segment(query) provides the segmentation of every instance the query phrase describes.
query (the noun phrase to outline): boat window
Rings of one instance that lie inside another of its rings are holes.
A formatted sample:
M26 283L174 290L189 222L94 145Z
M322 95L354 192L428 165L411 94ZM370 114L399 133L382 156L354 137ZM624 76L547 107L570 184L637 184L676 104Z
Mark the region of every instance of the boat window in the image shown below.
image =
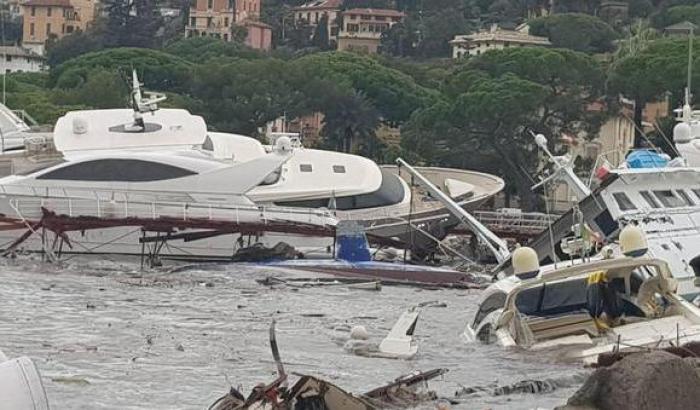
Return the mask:
M300 164L300 166L299 167L301 172L312 172L313 169L311 164Z
M203 150L212 151L214 151L214 145L212 139L207 135L204 142L203 141L202 148Z
M681 207L685 205L684 201L680 198L675 195L673 191L669 190L655 190L654 193L661 202L665 207L672 208Z
M504 307L506 300L506 294L503 292L498 292L488 297L482 302L476 315L473 323L472 328L475 329L487 315L496 310Z
M333 172L336 173L346 173L346 171L345 166L341 165L333 165Z
M280 179L281 175L281 168L277 168L276 170L271 173L267 176L265 178L259 185L262 186L272 185L277 183Z
M683 201L687 206L694 206L695 204L694 202L685 190L678 190L676 191L678 195Z
M585 309L587 301L586 296L586 279L576 279L544 284L521 291L516 297L515 305L521 313L528 316L549 316L578 311Z
M594 218L594 221L598 226L603 233L607 236L611 235L614 232L619 228L619 224L612 217L608 209L606 209Z
M196 174L196 172L170 165L150 161L127 159L105 159L88 161L72 164L47 172L36 177L37 179L48 180L102 181L133 182L143 182L173 179Z
M635 210L636 208L632 202L626 194L621 192L617 192L619 193L613 193L613 196L617 203L620 210L623 211L631 210Z
M651 194L649 191L640 191L640 194L645 200L652 208L659 208L661 207L657 201Z

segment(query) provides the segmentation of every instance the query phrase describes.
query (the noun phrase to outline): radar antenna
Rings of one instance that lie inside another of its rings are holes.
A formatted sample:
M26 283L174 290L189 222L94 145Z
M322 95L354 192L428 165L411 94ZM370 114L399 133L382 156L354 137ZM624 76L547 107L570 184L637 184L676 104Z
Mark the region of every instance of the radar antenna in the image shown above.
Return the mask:
M157 104L167 99L166 94L151 92L143 92L146 96L145 98L142 94L141 87L143 84L139 82L138 76L135 68L132 72L132 90L131 95L132 103L132 107L134 111L134 122L131 128L142 131L145 130L145 123L143 119L143 114L148 113L154 114L159 108Z

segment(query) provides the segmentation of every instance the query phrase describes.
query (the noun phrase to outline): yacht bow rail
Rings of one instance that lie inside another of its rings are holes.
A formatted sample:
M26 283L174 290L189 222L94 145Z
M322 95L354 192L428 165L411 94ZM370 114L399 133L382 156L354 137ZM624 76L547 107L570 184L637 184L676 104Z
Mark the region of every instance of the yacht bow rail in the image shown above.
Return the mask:
M135 218L156 221L166 219L185 222L197 220L229 222L237 224L246 223L254 223L283 222L333 226L337 222L330 213L321 211L258 206L227 206L182 202L142 202L125 200L117 201L103 199L43 197L39 198L16 197L9 199L10 205L15 211L18 217L23 220L37 220L43 217L46 210L58 215L70 218L91 217L99 219L124 219Z
M14 185L0 185L0 193L8 198L14 210L25 219L37 219L42 217L44 208L59 215L72 217L121 218L140 218L153 220L168 218L185 221L195 219L230 221L235 223L250 222L283 221L334 226L338 221L329 210L319 209L249 205L228 205L224 203L198 202L191 200L191 196L185 193L170 193L155 191L142 191L98 190L87 188L63 188L29 187ZM180 197L187 200L157 200L156 197ZM230 197L231 202L239 198Z
M559 215L550 215L534 212L520 212L510 213L499 211L474 211L475 218L495 232L503 234L511 233L520 235L537 234L545 230L553 222L558 219Z

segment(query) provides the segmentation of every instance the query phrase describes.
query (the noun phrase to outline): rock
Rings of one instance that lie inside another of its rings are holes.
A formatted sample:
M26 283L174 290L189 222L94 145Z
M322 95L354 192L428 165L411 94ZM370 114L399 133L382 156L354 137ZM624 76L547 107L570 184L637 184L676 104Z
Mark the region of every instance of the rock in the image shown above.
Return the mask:
M682 358L661 350L645 353L631 354L609 367L597 369L586 381L582 387L568 400L567 405L557 408L562 410L585 409L663 409L667 410L695 408L700 401L700 358Z

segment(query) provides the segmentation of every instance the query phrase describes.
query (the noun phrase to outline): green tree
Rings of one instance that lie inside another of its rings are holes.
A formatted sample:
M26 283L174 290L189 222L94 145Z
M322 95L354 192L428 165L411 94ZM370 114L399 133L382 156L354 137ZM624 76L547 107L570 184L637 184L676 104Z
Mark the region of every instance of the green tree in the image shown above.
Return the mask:
M509 190L517 192L525 208L534 209L538 203L537 197L529 191L538 162L538 156L532 149L532 139L526 130L532 129L555 137L564 132L593 135L601 119L586 109L593 102L601 98L602 70L595 60L584 54L562 49L519 48L488 52L460 66L445 80L442 99L429 108L416 111L402 130L404 148L415 147L428 162L450 166L479 169L503 175L509 183Z
M655 27L662 29L668 26L686 21L689 21L697 25L700 25L700 5L677 5L666 9L654 16L652 20Z
M324 14L320 19L314 31L312 38L311 44L321 50L325 50L329 49L330 45L330 41L328 27L329 18L327 14Z
M190 61L194 63L203 63L213 58L229 57L234 58L252 59L263 58L266 56L264 53L253 49L240 42L227 42L207 36L198 36L189 38L182 38L166 46L163 51Z
M190 93L201 102L202 114L206 116L208 122L214 129L241 133L256 136L259 128L289 111L291 117L297 112L296 108L303 99L303 95L292 87L290 77L299 75L283 61L275 59L255 60L229 59L212 60L195 68Z
M122 74L129 83L132 69L136 69L142 81L146 82L151 89L162 91L183 92L188 90L190 84L193 64L176 56L155 50L136 48L116 48L85 54L65 62L50 71L48 86L52 88L70 89L81 85L86 81L92 71L104 69Z
M635 122L637 126L637 146L640 142L639 132L642 122L642 110L647 103L661 99L668 91L674 95L672 101L681 102L687 80L688 43L687 39L661 39L652 42L644 49L639 52L627 56L615 62L610 71L608 81L610 94L619 93L636 101ZM693 93L697 95L699 89L700 73L696 68L692 74ZM697 68L700 63L700 57L696 53L693 58L693 66Z
M155 0L141 0L137 1L127 0L104 0L103 7L107 15L102 35L104 39L104 44L109 47L156 47L157 31L162 25L162 19L157 9Z
M329 80L361 92L379 111L383 120L397 124L401 124L408 119L413 111L432 104L438 96L437 92L418 85L411 77L396 70L385 67L376 58L347 52L335 52L333 53L318 53L305 56L294 60L292 64L299 72L304 71L308 76Z
M57 41L48 43L47 46L47 61L50 67L54 67L66 61L84 54L102 49L104 45L102 41L102 37L92 32L84 32L79 30L64 37Z
M530 33L534 35L548 37L554 46L590 53L601 53L613 51L615 47L613 42L617 38L617 34L607 23L596 17L584 14L572 13L557 14L539 18L530 22Z
M0 29L2 34L2 38L0 38L0 44L10 45L19 43L22 38L22 16L11 16L9 9L9 4L5 3L6 4L0 4Z
M322 132L327 146L339 151L369 154L376 153L376 140L375 131L379 124L379 114L370 101L360 92L352 92L348 94L341 94L329 95L326 99L330 104L323 110L324 116Z

